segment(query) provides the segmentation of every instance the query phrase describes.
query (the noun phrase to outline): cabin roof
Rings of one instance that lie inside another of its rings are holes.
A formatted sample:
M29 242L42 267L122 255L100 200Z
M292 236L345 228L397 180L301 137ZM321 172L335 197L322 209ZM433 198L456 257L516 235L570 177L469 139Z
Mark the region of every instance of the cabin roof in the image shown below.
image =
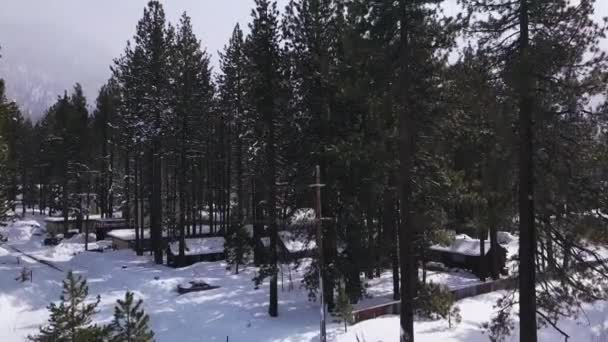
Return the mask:
M203 238L191 238L185 239L185 255L195 255L216 254L223 253L224 251L225 240L224 237L207 237ZM177 241L169 244L170 250L173 255L179 255L179 242Z
M316 242L309 240L305 237L294 233L290 231L278 231L279 238L289 253L294 253L306 251L311 250L316 248ZM260 239L264 247L269 247L270 243L270 237L263 237Z
M116 230L113 230L107 233L107 236L121 240L127 241L131 241L135 240L135 230L133 229L120 229ZM150 230L145 228L143 236L144 234L143 239L149 239L150 237Z
M455 239L450 246L435 245L430 247L431 250L441 252L445 252L454 254L458 254L468 256L480 256L480 240L471 238L467 235L463 234L461 235L457 235ZM484 244L485 246L485 253L487 254L491 247L490 241L486 240Z

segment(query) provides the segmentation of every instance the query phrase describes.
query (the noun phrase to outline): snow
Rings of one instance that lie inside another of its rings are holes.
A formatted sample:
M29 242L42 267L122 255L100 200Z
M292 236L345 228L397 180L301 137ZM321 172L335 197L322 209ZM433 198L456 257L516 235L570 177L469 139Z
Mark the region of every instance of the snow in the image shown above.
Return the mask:
M314 209L310 208L301 208L296 210L295 210L293 214L291 216L289 222L293 225L301 225L308 224L314 222L315 218L315 213Z
M24 221L17 221L10 224L1 231L0 232L4 236L10 241L29 241L33 235L39 234L44 230L38 222L33 220L26 220Z
M474 239L464 234L461 235L457 235L453 243L449 246L434 245L430 249L437 251L441 251L461 254L469 256L480 256L480 239ZM486 254L490 251L491 244L489 240L485 240L485 252Z
M35 236L29 241L14 241L14 246L32 255L49 261L65 272L60 272L21 255L21 264L17 265L15 261L19 253L0 247L0 342L22 342L28 334L36 333L39 326L45 323L48 316L46 307L50 302L58 300L61 292L61 283L68 269L87 277L91 298L99 294L102 299L95 319L97 323L106 324L111 320L116 299L122 298L126 290L135 291L136 297L144 299L144 308L151 318L151 324L156 334L156 341L202 341L225 341L228 335L231 342L245 341L310 342L318 340L318 303L308 301L307 291L300 287L306 262L299 269L292 269L290 282L286 267L284 277L279 277L279 318L268 317L268 281L264 282L257 290L251 280L256 276L257 267L242 267L238 276L228 269L226 262L206 262L179 269L154 264L151 256L138 257L131 250L111 251L100 253L82 251L83 245L76 242L64 242L54 247L42 246ZM179 295L176 290L178 284L188 283L193 280L202 280L210 284L220 286L220 289ZM18 283L14 279L24 265L33 270L33 283ZM338 324L331 323L328 328L330 336L334 337Z
M278 233L280 238L284 244L286 248L290 253L294 253L298 252L311 250L317 247L315 241L307 241L308 239L306 237L300 236L289 231L282 231Z
M188 267L175 269L154 263L151 256L137 256L131 250L107 251L103 253L85 252L82 233L53 247L41 245L41 237L29 235L29 240L25 239L33 226L19 220L4 228L23 238L10 240L4 245L0 245L0 342L22 342L28 334L36 333L39 326L45 323L48 316L47 304L58 300L66 271L71 270L88 278L91 298L100 294L101 301L95 321L101 324L110 323L115 302L129 289L144 301L143 307L150 316L150 321L158 342L171 341L225 341L228 335L230 342L318 342L319 303L309 301L307 291L301 287L304 271L310 260L304 259L300 268L290 265L291 282L285 266L280 268L286 273L279 275L279 318L268 317L268 281L264 281L257 290L251 280L259 270L250 266L242 268L238 276L231 272L224 261L198 263ZM445 320L416 322L417 341L475 342L488 341L480 325L491 318L494 305L501 293L494 293L463 300L458 303L464 321L450 330ZM328 342L356 342L358 336L368 342L398 342L398 317L385 317L356 324L345 335L341 324L330 318L328 324ZM608 302L599 302L585 307L590 323L583 320L564 320L562 326L573 336L570 341L595 341L608 325ZM367 282L369 298L364 299L356 308L391 300L392 274L386 271L381 277ZM428 280L455 288L478 283L478 279L467 272L427 272ZM221 287L215 290L179 295L176 290L178 284L186 284L197 279ZM20 283L13 280L24 266L33 271L33 282ZM7 247L13 246L35 257L47 260L64 272L53 269ZM562 341L557 334L546 328L540 332L540 341ZM44 222L44 217L36 217L36 222ZM517 341L517 333L508 342ZM119 231L118 235L125 236L129 233ZM90 246L106 242L92 242ZM26 232L17 234L18 229Z
M82 233L75 235L68 239L63 240L62 242L65 243L80 244L84 244L86 239L86 234ZM91 233L89 233L88 240L90 242L95 242L96 240L96 235Z
M116 230L113 230L107 233L107 237L115 238L126 241L131 241L135 240L136 234L134 229L120 229ZM150 237L150 232L149 228L144 230L143 238L145 239L149 239Z
M224 252L224 248L225 240L223 237L207 237L205 238L193 238L185 239L185 247L186 245L185 255L219 254ZM175 256L179 254L179 242L173 242L169 244L172 252Z
M315 241L307 241L306 237L299 236L295 233L288 231L278 231L279 238L283 243L287 250L291 253L306 251L316 248L316 244ZM270 247L270 237L262 237L261 240L264 247Z
M59 223L64 222L64 218L62 217L47 217L44 219L46 222L55 223ZM98 220L102 219L100 214L96 214L94 215L88 215L88 219L91 220ZM75 221L78 219L74 216L69 216L68 218L68 222ZM87 216L83 216L83 220L87 220Z
M489 341L488 335L481 326L484 322L489 322L494 312L493 307L498 299L502 297L500 292L488 294L462 300L457 303L461 311L462 322L450 329L446 320L430 321L415 321L415 341L420 342L485 342ZM584 305L587 317L563 319L559 322L559 326L571 336L570 341L605 341L608 334L608 301L599 301L593 304ZM337 337L337 342L356 342L358 337L360 341L375 342L399 342L399 316L386 316L363 322L349 328L348 332ZM539 341L563 341L564 339L559 333L548 326L539 330ZM514 332L505 342L514 342L519 341L519 334L517 328ZM515 317L517 327L517 318Z
M506 244L504 245L510 244L516 241L517 239L515 236L508 232L499 231L498 233L497 231L497 239L499 244Z

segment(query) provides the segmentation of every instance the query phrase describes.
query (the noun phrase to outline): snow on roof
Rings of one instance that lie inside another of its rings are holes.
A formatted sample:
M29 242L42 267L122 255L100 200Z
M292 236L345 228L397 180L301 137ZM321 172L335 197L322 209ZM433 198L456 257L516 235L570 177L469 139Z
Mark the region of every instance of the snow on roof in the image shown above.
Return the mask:
M453 243L449 246L435 245L429 248L435 251L446 252L465 255L470 256L480 256L480 240L471 238L467 235L463 234L461 235L457 235ZM491 246L490 241L486 240L485 243L485 253L487 254L489 251Z
M37 221L33 220L20 220L13 223L13 225L17 227L22 227L26 226L35 227L40 227L40 225Z
M224 237L207 237L205 238L193 238L185 239L185 255L195 255L214 254L223 253L225 241ZM169 244L171 251L174 255L179 255L179 242L177 241Z
M109 232L108 232L107 236L118 239L126 241L131 241L135 240L135 235L136 237L135 230L133 229L119 229L117 230L113 230ZM150 238L150 231L149 229L145 229L143 238L146 239Z
M278 231L279 239L282 241L288 252L293 253L305 251L310 250L316 248L316 241L309 241L305 238L289 231ZM261 241L264 247L269 247L270 243L270 237L262 237Z
M64 218L62 217L45 217L44 220L45 222L54 223L60 222L64 222ZM97 220L101 219L101 215L97 214L95 215L88 215L88 219L91 220ZM68 218L68 222L75 221L78 219L74 216L69 216ZM85 215L84 214L83 219L85 221L87 220L87 216Z

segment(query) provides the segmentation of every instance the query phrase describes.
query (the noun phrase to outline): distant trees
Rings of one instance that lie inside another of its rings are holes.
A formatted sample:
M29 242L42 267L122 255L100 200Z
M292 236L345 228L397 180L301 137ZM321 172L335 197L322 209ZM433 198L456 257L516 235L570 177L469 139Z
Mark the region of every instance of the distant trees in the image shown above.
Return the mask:
M4 92L5 90L4 81L0 78L0 217L4 217L9 209L9 196L8 192L9 176L7 162L7 154L8 154L5 134L6 134L8 122L7 123L8 114L5 95Z

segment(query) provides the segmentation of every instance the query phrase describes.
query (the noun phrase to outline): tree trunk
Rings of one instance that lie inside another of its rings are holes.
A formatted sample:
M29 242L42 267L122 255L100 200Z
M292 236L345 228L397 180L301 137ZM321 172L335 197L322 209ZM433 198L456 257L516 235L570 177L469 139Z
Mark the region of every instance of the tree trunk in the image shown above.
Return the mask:
M130 180L131 176L130 163L130 157L129 148L125 152L125 174L124 178L125 182L125 187L124 191L125 195L125 204L123 208L123 216L126 221L128 226L132 226L130 208L131 204L130 199L131 201L130 192ZM137 239L136 242L137 244Z
M154 254L154 262L158 264L163 264L162 237L162 177L161 175L162 167L159 154L160 154L160 144L157 136L152 143L152 148L150 152L150 163L152 166L152 178L151 180L152 190L150 194L150 233L152 249Z
M536 234L534 223L534 191L533 186L534 180L533 157L533 123L532 118L533 104L531 94L532 88L530 78L532 74L528 55L529 41L529 17L528 0L520 0L520 68L519 75L520 79L519 128L520 143L519 160L519 190L520 242L519 251L520 261L519 265L520 319L520 342L537 342L535 271Z
M400 342L414 342L414 299L416 295L416 284L418 277L413 242L415 235L412 217L412 170L414 155L415 133L413 113L409 103L410 81L410 32L408 32L409 11L407 7L412 5L402 0L401 5L401 28L400 32L401 50L401 86L403 107L399 117L399 133L400 187L400 222L399 243L401 278L401 285Z
M490 273L491 277L495 280L499 279L500 275L500 269L499 256L498 252L500 247L498 242L497 231L498 230L496 216L494 213L496 209L492 208L490 210L490 221L489 219L490 227L490 244L491 248L490 253L490 261L491 259L490 268Z
M269 314L272 318L278 316L278 276L277 272L278 258L277 250L278 244L278 230L277 223L276 200L277 196L276 173L275 131L274 126L274 118L271 116L267 118L268 134L267 155L268 175L266 179L268 183L268 211L270 240L270 264L272 271L270 282L270 293Z
M63 174L62 195L62 215L64 220L63 225L64 234L67 234L69 229L69 205L68 200L69 202L68 185L67 174Z
M136 254L140 256L143 255L141 244L142 237L140 234L140 223L143 219L142 214L140 211L140 195L139 191L140 187L140 183L142 182L141 177L139 177L139 166L140 162L139 160L139 156L136 155L134 159L134 208L134 223L133 227L135 230L135 246Z
M479 276L480 280L485 282L486 280L487 271L486 258L486 251L485 244L487 233L487 232L484 228L480 228L480 238L479 236L480 243L480 249L479 270Z

